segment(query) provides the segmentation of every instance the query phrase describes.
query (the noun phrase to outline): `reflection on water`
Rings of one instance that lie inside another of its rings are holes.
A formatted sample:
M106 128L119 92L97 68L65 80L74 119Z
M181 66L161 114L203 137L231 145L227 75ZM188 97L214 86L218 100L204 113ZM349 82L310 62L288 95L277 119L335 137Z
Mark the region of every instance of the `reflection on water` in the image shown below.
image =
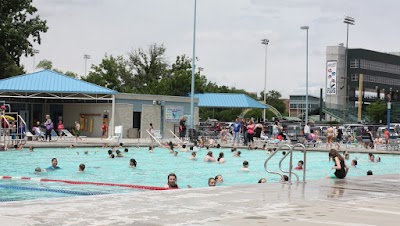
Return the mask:
M328 193L327 196L329 198L338 198L343 196L345 189L346 188L344 188L347 183L347 181L346 180L336 179L332 179L331 182L331 188Z

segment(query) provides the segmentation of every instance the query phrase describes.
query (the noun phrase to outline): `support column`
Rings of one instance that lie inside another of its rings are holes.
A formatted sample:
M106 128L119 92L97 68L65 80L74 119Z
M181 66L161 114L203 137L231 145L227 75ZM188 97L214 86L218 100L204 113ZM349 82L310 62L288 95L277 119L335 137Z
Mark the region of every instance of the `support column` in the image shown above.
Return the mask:
M111 136L114 136L115 132L115 95L112 95L112 105L111 120ZM109 130L110 132L110 129Z

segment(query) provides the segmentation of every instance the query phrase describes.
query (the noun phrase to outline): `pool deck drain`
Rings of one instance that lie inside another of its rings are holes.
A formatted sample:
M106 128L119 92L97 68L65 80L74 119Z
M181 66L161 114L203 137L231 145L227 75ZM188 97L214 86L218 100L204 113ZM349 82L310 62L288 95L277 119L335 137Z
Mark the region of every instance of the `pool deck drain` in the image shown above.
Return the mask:
M292 185L272 183L241 186L185 189L165 191L151 191L138 193L105 195L86 197L74 197L51 199L34 200L0 203L0 219L1 225L128 225L208 225L212 226L233 225L293 225L297 226L332 225L352 225L356 226L383 225L399 225L400 217L400 175L354 177L342 180L325 179Z

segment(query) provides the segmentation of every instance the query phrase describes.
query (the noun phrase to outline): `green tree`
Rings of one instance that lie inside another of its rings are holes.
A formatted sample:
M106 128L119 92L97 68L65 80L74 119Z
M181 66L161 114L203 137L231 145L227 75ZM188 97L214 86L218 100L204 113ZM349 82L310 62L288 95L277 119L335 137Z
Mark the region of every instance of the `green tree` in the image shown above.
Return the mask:
M0 0L0 75L0 79L24 73L23 67L20 64L20 58L23 54L26 56L33 55L33 43L41 44L41 33L47 32L48 28L45 20L41 20L37 14L36 16L37 8L32 5L32 0Z
M148 47L147 51L140 48L129 53L128 64L132 71L133 75L133 79L128 80L124 81L128 86L132 87L132 92L143 92L143 89L151 84L159 81L163 78L168 77L168 71L167 69L168 65L165 58L166 48L162 45L153 44Z
M371 104L366 107L366 114L367 114L369 118L373 120L373 122L378 123L379 123L381 119L383 123L386 123L387 119L387 106L385 102L381 101L377 101L377 102Z
M131 91L131 87L126 85L127 78L132 78L132 74L128 66L126 60L122 56L114 57L111 55L109 56L105 55L105 57L102 61L98 66L92 65L93 71L90 72L87 77L82 78L82 80L89 82L121 92L127 92Z
M285 114L286 108L284 101L281 98L282 96L280 92L275 90L269 90L266 96L266 102L267 104L272 106L278 110L283 116L284 112ZM271 111L267 111L266 113L266 117L269 119L272 119L272 117L277 117ZM261 97L260 100L264 100L264 94L263 90L260 94Z
M43 60L41 60L36 67L37 68L41 68L47 70L52 70L58 73L66 75L73 78L78 78L78 74L74 72L70 71L65 72L65 74L62 70L55 68L53 68L53 64L52 61L45 59Z
M48 59L44 59L42 60L37 64L36 68L42 68L47 70L51 70L53 69L53 65L52 61L46 60Z

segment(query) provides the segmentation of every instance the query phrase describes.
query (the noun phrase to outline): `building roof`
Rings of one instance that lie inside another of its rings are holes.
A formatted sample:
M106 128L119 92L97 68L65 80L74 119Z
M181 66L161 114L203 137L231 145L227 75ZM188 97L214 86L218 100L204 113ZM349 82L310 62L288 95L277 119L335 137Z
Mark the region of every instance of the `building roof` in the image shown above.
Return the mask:
M199 99L198 106L201 107L205 107L226 108L257 108L266 109L269 107L248 96L244 94L228 93L204 93L202 94L195 94L195 96L194 97Z
M30 93L70 93L93 94L115 94L119 92L97 85L81 80L70 77L63 74L59 73L49 70L43 70L41 71L32 73L8 78L0 80L0 91L5 92Z

